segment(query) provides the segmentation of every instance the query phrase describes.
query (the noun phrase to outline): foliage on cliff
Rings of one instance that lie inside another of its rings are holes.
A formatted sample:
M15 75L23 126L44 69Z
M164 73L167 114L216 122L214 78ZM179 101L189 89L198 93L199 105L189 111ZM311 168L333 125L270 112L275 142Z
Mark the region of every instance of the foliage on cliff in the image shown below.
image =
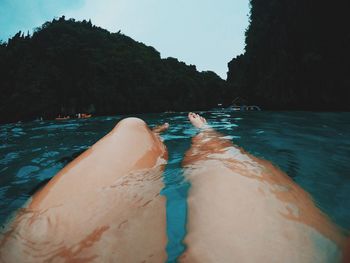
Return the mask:
M111 33L106 30L92 25L90 21L77 21L61 17L50 22L46 22L31 35L19 32L6 43L0 43L0 121L4 122L31 119L38 117L51 118L59 115L74 114L80 112L88 112L98 115L144 112L152 112L208 109L220 102L225 91L225 82L213 72L198 72L193 64L189 66L173 58L161 59L159 52L153 48L140 43L121 33Z
M260 104L265 108L273 109L314 110L350 110L350 34L348 18L348 10L346 1L337 1L333 2L322 0L318 1L312 0L250 0L251 9L250 18L250 24L246 32L246 44L245 53L235 58L229 63L228 82L232 89L252 103Z

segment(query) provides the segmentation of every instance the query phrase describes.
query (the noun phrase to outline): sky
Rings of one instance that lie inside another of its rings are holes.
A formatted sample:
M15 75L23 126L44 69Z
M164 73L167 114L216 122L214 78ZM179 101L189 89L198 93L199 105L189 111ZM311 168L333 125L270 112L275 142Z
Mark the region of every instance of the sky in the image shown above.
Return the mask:
M160 52L162 57L175 57L187 64L195 65L199 71L212 70L226 80L227 63L234 57L244 52L244 32L248 25L249 0L119 0L0 0L0 40L5 41L19 31L31 33L33 29L54 18L64 15L68 18L74 18L78 20L91 19L92 23L113 32L121 31L122 33L131 37L135 40L154 47Z

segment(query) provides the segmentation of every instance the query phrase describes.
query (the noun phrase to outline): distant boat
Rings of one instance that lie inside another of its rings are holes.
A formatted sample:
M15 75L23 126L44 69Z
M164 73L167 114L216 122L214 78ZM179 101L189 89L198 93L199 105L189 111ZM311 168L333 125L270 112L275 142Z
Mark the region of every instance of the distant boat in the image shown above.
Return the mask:
M245 105L241 106L237 105L232 105L234 106L231 106L225 109L228 109L226 110L239 111L261 111L261 108L259 106L253 105Z
M93 116L90 114L83 113L79 113L75 115L77 116L76 117L79 119L84 118L89 118Z
M227 108L226 108L227 110L238 111L261 111L261 109L259 106L255 105L247 105L247 100L244 99L240 97L236 97L232 102L232 106L230 106Z
M56 120L65 120L70 119L70 116L67 116L63 117L59 116L54 119Z
M61 115L60 115L54 119L56 120L60 120L75 119L89 118L93 116L90 114L83 113L79 113L75 116L76 118L73 117L72 119L70 116L61 117Z

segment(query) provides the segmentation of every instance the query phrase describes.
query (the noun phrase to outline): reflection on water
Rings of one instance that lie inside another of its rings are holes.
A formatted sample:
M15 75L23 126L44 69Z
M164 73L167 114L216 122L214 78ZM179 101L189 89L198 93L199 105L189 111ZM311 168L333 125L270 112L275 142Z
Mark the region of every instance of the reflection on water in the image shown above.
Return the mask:
M183 243L186 233L187 209L187 202L186 202L188 190L190 186L189 182L185 181L183 175L183 171L181 165L185 151L190 145L190 137L168 134L169 135L164 134L164 139L169 151L169 160L164 173L164 181L165 186L161 193L167 198L167 230L168 242L167 246L168 262L176 262L177 257L183 253L185 249L185 245ZM173 125L175 128L170 127L170 133L181 133L180 129L177 128L181 125ZM177 121L171 118L172 123Z
M330 216L337 224L346 229L350 229L350 177L349 173L350 163L350 113L271 112L205 112L204 116L213 127L225 135L225 139L230 140L250 153L258 157L272 161L312 195L318 207ZM4 223L7 218L26 201L29 196L73 158L111 130L122 117L121 116L61 121L48 121L0 125L0 223ZM197 132L188 122L186 113L170 113L168 114L148 114L139 116L152 126L164 122L170 123L170 129L162 136L169 151L169 160L163 179L165 187L161 193L167 197L167 230L169 241L167 248L170 263L185 249L183 242L186 233L185 229L187 205L186 200L189 184L184 180L181 165L184 154L190 146L190 138Z

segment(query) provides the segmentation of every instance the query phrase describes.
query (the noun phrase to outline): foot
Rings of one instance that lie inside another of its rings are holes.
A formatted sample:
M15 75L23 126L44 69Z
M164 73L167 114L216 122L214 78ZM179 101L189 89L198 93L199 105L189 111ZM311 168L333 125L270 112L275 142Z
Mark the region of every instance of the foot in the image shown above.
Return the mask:
M198 128L203 128L207 126L207 122L205 118L197 114L190 112L188 115L188 117L190 121L192 124L193 125Z
M169 124L168 123L164 123L164 124L157 126L152 129L153 132L159 134L163 132L169 128Z

